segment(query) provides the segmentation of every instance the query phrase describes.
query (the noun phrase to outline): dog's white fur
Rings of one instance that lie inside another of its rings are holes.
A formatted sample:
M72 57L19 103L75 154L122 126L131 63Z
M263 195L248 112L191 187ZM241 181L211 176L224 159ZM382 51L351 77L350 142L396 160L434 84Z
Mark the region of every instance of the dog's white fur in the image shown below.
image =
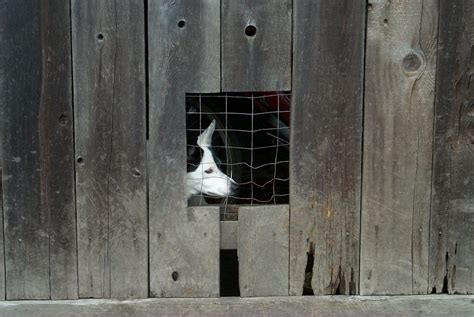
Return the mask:
M187 173L187 197L188 199L193 195L200 193L207 195L219 197L226 197L232 194L232 186L237 184L236 182L221 171L218 167L215 161L212 153L210 149L213 135L215 128L215 120L213 120L207 129L198 137L197 144L204 152L199 165L195 171Z

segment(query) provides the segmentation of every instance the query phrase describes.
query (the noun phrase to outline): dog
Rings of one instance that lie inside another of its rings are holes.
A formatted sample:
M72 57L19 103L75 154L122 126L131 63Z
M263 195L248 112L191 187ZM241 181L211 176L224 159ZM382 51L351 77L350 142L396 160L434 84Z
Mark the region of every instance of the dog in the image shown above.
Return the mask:
M188 159L189 162L193 160L200 163L190 166L197 169L187 172L187 199L191 198L191 196L201 193L205 195L216 197L228 197L232 194L237 184L232 178L228 176L219 169L211 149L212 138L215 128L216 123L214 119L209 126L198 136L197 143L199 151L194 151Z

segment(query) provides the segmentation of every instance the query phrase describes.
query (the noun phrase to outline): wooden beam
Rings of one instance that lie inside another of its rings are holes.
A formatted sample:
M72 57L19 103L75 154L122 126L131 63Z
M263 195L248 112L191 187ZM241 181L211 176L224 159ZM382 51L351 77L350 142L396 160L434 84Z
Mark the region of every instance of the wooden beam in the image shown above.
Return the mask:
M331 316L339 316L356 317L360 316L375 317L403 316L422 317L439 317L444 316L471 317L474 309L474 296L459 296L437 295L435 296L393 296L389 297L361 296L288 297L197 299L152 299L120 301L116 300L106 300L44 301L16 301L0 302L0 317L46 317L55 316L84 317L88 316L99 317L113 316L118 317L139 316L144 317L167 316L204 316L208 317L221 316L231 317L244 316L265 317L263 316L287 317L310 316L314 317Z

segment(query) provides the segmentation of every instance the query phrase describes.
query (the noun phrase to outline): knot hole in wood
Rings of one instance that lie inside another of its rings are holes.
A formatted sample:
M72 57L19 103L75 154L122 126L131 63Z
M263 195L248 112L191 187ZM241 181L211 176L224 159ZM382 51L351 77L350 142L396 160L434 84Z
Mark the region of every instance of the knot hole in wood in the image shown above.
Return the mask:
M252 37L256 35L257 29L254 25L247 25L245 29L245 33L248 37Z
M415 75L421 72L423 69L425 65L425 58L422 52L418 52L412 51L407 54L404 57L402 61L402 65L405 72L411 75Z

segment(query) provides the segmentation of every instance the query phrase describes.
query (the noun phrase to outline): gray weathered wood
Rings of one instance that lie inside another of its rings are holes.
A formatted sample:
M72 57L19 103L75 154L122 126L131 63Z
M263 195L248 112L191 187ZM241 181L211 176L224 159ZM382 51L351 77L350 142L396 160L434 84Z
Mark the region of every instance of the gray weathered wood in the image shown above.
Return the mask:
M186 221L176 218L174 223L169 223L170 229L155 233L160 247L155 250L155 256L159 259L159 266L151 266L151 275L156 277L150 280L152 284L151 297L219 297L219 219L220 215L219 206L189 207L185 215ZM173 255L171 249L175 250Z
M238 221L220 221L220 249L225 250L236 250L237 248L238 232Z
M440 10L439 43L436 98L434 168L432 194L429 289L433 293L447 292L452 293L474 293L474 154L473 150L474 136L474 1L463 1L441 0Z
M0 225L0 300L6 300L5 287L5 269L4 236L4 222L3 203L2 174L3 176L2 167L3 160L2 149L2 138L0 133L0 214L1 218ZM3 89L4 71L2 65L0 63L0 89ZM3 108L0 103L0 118L4 118L3 117ZM0 132L3 131L2 126L2 120L0 119Z
M360 294L423 294L427 292L428 269L428 250L433 124L435 71L436 65L438 14L438 3L434 1L419 0L415 1L393 1L381 0L372 2L368 15L367 48L366 56L363 183L361 235L361 267Z
M245 298L195 299L150 299L123 301L106 300L46 301L20 301L0 302L0 317L45 317L56 316L79 317L119 317L138 316L145 317L168 316L204 316L209 317L218 316L235 317L240 316L271 317L287 317L310 316L314 317L331 316L357 317L361 316L376 317L408 316L419 317L423 316L436 317L452 316L461 317L471 317L474 309L474 296L430 295L432 296L393 296L387 297L364 296L279 297Z
M363 55L365 18L365 0L330 1L294 1L293 76L292 106L290 202L291 206L290 227L290 295L302 295L308 257L307 253L314 253L314 261L312 285L315 294L358 294L360 198L361 164Z
M239 212L238 241L239 275L240 294L242 297L265 296L283 296L288 295L289 235L289 205L276 205L274 206L256 206L242 207Z
M3 207L3 202L2 177L2 158L1 141L0 144L0 216L2 217L0 223L0 280L0 300L6 300L5 287L5 268L4 245L4 225L3 218L4 220ZM0 109L0 113L2 113L1 111ZM1 78L1 73L0 76ZM1 120L0 123L1 125Z
M3 0L0 5L0 105L3 198L5 241L6 285L7 299L58 299L77 298L76 234L75 229L74 189L73 124L71 86L70 35L69 2L59 0L27 2Z
M75 111L76 177L78 236L79 296L84 297L142 298L148 296L146 169L146 139L144 5L142 0L124 1L82 1L72 0L74 87Z
M291 60L292 0L242 1L222 0L222 91L250 91L291 90ZM248 25L256 27L256 32L254 36L246 35L245 30Z
M186 181L186 135L185 112L185 92L217 92L220 88L220 6L218 0L195 1L189 0L179 2L161 0L148 2L149 82L150 103L149 108L149 141L148 146L149 190L150 262L150 296L174 297L218 296L218 272L208 268L218 262L219 246L219 216L214 220L214 213L194 214L193 209L187 210L185 187ZM202 244L202 236L206 231L209 239L216 239L213 231L217 232L217 246L215 251ZM173 281L171 271L179 271L179 278L177 282Z

